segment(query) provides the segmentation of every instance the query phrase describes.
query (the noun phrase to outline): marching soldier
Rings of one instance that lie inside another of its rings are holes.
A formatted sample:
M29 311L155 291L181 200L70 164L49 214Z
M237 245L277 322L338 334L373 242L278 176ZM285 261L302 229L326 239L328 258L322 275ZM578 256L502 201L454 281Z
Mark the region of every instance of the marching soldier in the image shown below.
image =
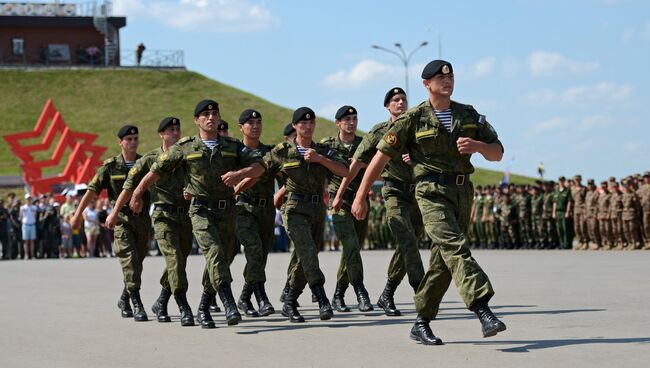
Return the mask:
M148 317L140 297L141 278L143 261L148 252L151 221L148 211L144 213L136 213L125 207L119 212L114 231L115 238L114 243L115 253L121 264L125 286L118 302L122 317L127 318L133 317L135 321L147 321ZM80 202L74 215L71 220L74 227L78 227L82 219L82 213L89 203L95 200L103 189L107 190L109 199L114 203L120 194L128 173L135 163L141 156L137 154L138 140L138 127L131 125L125 125L117 133L122 153L108 159L104 162L88 185L88 189ZM143 196L143 205L149 208L149 194ZM128 299L134 304L132 309Z
M202 100L196 106L194 112L194 122L200 129L196 136L183 138L166 152L161 154L135 190L130 202L133 211L140 212L142 208L141 195L158 181L169 176L179 167L183 167L186 173L187 191L192 197L189 211L194 235L206 259L203 282L203 291L197 314L197 320L203 328L214 328L215 324L210 314L210 301L217 291L223 303L228 325L236 325L241 319L230 286L232 279L229 268L228 246L222 239L224 227L221 223L228 218L234 218L233 187L246 177L258 177L264 173L264 165L261 156L245 147L240 141L227 137L219 137L217 132L220 116L218 102L211 100Z
M186 297L188 286L185 268L187 259L192 247L192 231L191 224L188 214L189 202L184 198L185 174L183 168L179 167L167 178L160 181L150 189L151 202L154 206L152 217L156 241L165 259L166 267L160 280L161 287L161 293L151 309L157 317L158 322L172 322L167 312L169 299L173 295L179 307L182 326L194 326L193 314ZM158 130L162 143L161 147L153 150L142 156L129 171L121 193L114 206L113 211L106 219L106 227L112 229L116 225L117 215L129 201L136 186L148 172L159 156L165 152L180 139L181 132L180 119L173 117L167 117L160 122Z
M428 323L437 315L444 294L453 279L468 308L475 312L481 323L484 337L493 336L507 328L489 309L488 302L494 294L490 281L478 264L471 256L464 233L469 225L473 189L468 177L474 170L469 160L473 153L481 153L487 160L498 161L503 157L503 148L493 127L470 106L457 103L451 100L454 86L454 77L451 64L440 59L429 63L422 72L423 83L429 94L429 99L399 117L377 145L378 151L368 166L353 205L353 214L362 219L367 213L367 204L358 193L365 194L388 162L408 150L417 180L416 198L422 212L425 229L432 241L430 267L421 283L414 299L418 316L411 330L411 338L427 345L439 345L443 342L434 335Z
M351 179L351 183L342 190L342 180L347 179L334 175L330 177L328 188L332 212L332 219L334 230L342 246L341 259L337 275L337 281L335 291L332 300L333 307L340 312L348 312L351 310L345 305L344 296L349 284L353 286L358 302L358 309L363 312L374 310L363 282L363 265L360 251L364 241L368 225L368 218L359 221L351 215L350 210L358 185L363 175L362 171ZM350 161L362 141L362 137L356 135L358 119L357 111L354 107L346 105L338 109L335 118L339 132L337 136L324 138L320 143L339 152Z
M386 285L379 298L377 304L387 316L398 316L402 314L394 305L394 293L404 277L408 275L410 286L416 291L424 275L424 269L418 249L418 240L422 230L421 215L414 196L414 182L413 169L410 163L410 157L406 151L390 160L381 174L384 181L382 192L385 203L383 207L385 214L386 232L392 234L391 238L395 245L395 250L388 267ZM385 122L375 125L365 137L354 154L350 170L352 175L362 167L366 167L370 162L377 151L377 145L401 114L405 112L408 106L407 97L403 89L396 87L391 89L385 94L384 104L390 115L389 119ZM344 186L350 180L344 178ZM356 195L364 195L358 191Z
M325 211L325 206L323 202L323 190L326 178L331 174L343 177L348 174L347 161L340 153L312 141L316 120L314 112L309 107L302 107L294 111L292 122L297 134L296 140L279 143L264 158L270 176L281 172L285 178L285 202L282 208L282 214L287 233L294 247L290 263L291 267L289 287L285 296L282 314L292 322L304 322L304 318L299 313L296 305L298 297L308 283L319 304L319 313L321 320L327 320L333 317L333 312L324 290L325 277L319 267L317 246L322 242Z

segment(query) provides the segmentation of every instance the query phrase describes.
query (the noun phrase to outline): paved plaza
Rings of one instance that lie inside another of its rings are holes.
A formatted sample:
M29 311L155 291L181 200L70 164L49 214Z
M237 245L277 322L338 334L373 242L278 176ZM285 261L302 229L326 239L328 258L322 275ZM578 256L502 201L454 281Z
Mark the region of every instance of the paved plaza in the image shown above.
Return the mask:
M474 251L474 256L490 276L496 290L491 306L493 310L508 326L507 331L489 339L482 339L479 322L460 300L454 285L448 291L437 320L431 323L432 330L445 341L445 346L422 346L409 339L409 330L415 317L411 288L404 281L396 293L396 301L404 315L400 317L385 317L381 311L337 313L332 321L319 321L317 305L311 303L309 291L299 298L307 323L291 324L280 315L243 320L238 326L227 327L222 314L214 315L218 328L211 330L180 326L177 307L172 299L170 307L173 323L162 324L154 321L137 323L120 317L116 302L122 288L120 267L116 259L41 260L0 262L0 367L395 367L646 367L650 357L650 252L506 251ZM366 285L374 304L385 283L385 271L391 255L389 251L363 251ZM278 297L286 279L287 253L269 255L267 291L276 309L282 309ZM142 293L150 319L155 319L149 308L159 293L158 281L164 262L160 256L145 260ZM204 259L200 256L191 256L188 262L189 291L188 297L195 313L201 292L200 281ZM323 252L319 258L327 279L326 290L331 298L340 252ZM241 288L244 257L239 254L232 267L234 295L238 298ZM345 296L348 304L355 305L351 287ZM428 262L428 252L422 251L423 262Z

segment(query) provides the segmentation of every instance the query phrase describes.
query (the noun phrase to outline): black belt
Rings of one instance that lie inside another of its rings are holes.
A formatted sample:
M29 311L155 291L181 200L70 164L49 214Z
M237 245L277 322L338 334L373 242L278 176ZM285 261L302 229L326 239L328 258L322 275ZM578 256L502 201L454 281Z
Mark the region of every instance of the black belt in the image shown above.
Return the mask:
M184 206L175 206L168 204L156 204L154 208L154 210L159 210L171 213L172 214L182 214L180 215L187 213L187 208Z
M470 182L469 178L470 178L469 174L457 174L451 173L447 174L433 173L418 178L418 181L423 182L432 182L445 185L453 185L462 186Z
M414 184L406 184L405 182L399 181L389 180L385 180L384 182L384 186L391 188L393 188L406 192L410 193L414 191L416 185Z
M253 197L243 196L244 195L237 197L237 201L241 203L245 203L258 207L262 208L266 208L268 206L272 203L272 199L268 198L263 198Z
M306 194L292 193L288 193L285 197L285 202L288 200L293 200L303 202L317 203L322 202L322 195L318 194Z
M204 198L196 197L192 197L192 205L201 205L213 209L226 209L234 204L232 199L215 199L209 200Z

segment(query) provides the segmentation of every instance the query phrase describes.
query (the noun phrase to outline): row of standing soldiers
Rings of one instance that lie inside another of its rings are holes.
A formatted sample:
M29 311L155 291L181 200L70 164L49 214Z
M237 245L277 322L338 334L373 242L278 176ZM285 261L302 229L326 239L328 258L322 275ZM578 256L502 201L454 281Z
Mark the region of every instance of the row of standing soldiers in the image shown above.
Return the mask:
M589 179L586 187L581 184L581 176L577 175L570 181L561 176L557 183L553 181L538 181L535 186L517 185L476 187L468 237L471 244L478 248L496 248L515 249L519 248L596 250L623 249L650 249L650 172L625 178L619 184L613 176L596 187L594 179Z

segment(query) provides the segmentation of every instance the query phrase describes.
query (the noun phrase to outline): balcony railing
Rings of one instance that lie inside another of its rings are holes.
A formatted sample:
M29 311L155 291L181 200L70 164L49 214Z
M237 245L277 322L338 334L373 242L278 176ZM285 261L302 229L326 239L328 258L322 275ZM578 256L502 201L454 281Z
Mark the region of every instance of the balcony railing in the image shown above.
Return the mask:
M130 50L120 49L120 65L124 67L154 67L163 68L167 67L174 68L180 68L185 67L184 62L184 52L181 50L150 50L146 49L142 54L139 63L136 50Z

